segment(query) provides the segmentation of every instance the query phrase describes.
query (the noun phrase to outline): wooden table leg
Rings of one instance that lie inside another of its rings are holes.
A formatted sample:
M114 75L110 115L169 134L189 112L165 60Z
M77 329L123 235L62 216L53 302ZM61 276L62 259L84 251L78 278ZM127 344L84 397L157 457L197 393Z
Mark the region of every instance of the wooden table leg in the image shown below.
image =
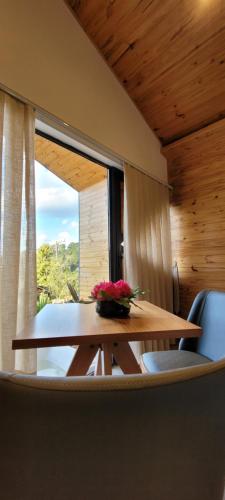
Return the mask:
M89 367L95 356L99 348L99 345L81 345L79 346L78 346L77 350L71 363L66 375L68 376L81 375L86 375L87 372Z
M102 375L102 352L101 348L100 348L97 355L97 360L96 364L95 371L94 375L96 376L98 375Z
M125 374L131 374L142 373L142 371L130 346L129 343L124 341L124 342L113 343L112 346L112 352L115 358L117 363Z
M143 374L149 374L149 373L144 364L142 358L140 362L140 367Z
M104 364L103 371L104 375L112 375L112 344L110 343L104 343L102 344L103 354L103 358Z

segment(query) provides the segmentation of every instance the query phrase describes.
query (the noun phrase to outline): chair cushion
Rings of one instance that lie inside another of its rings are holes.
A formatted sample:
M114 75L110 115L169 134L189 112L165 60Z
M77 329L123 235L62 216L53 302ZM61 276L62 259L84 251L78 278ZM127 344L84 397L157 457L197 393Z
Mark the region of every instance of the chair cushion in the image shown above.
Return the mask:
M160 351L144 353L142 358L144 365L148 372L154 373L162 371L188 367L195 365L207 363L211 361L210 359L197 353L193 352L178 350L174 350L170 351Z

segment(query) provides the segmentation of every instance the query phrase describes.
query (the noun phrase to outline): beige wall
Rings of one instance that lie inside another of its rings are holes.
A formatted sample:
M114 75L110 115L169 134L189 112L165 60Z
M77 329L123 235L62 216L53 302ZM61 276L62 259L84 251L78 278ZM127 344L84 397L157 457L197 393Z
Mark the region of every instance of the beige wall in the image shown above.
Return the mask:
M108 243L108 196L107 177L104 180L80 192L80 298L88 298L94 285L101 281L109 279L109 266Z
M160 153L160 144L126 93L89 40L62 0L0 0L0 83L86 134L101 144L162 179L167 179L166 160Z

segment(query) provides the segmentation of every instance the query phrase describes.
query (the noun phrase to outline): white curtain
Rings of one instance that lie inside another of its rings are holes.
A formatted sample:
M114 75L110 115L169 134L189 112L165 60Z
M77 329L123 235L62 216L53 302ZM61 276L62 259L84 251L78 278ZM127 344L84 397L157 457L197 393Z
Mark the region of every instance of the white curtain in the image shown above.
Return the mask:
M173 289L172 286L172 265L169 208L169 195L168 188L150 178L129 165L125 165L124 171L124 273L127 280L133 287L137 285L146 292L144 299L149 301L167 310L172 312ZM170 344L169 340L136 342L131 345L137 357L137 359L142 352L169 349Z
M35 131L34 118L34 112L31 107L24 104L0 91L0 370L11 370L15 369L30 372L36 371L36 351L30 350L16 351L16 356L12 349L12 340L23 328L25 323L33 317L36 311L36 251L34 169L34 135Z

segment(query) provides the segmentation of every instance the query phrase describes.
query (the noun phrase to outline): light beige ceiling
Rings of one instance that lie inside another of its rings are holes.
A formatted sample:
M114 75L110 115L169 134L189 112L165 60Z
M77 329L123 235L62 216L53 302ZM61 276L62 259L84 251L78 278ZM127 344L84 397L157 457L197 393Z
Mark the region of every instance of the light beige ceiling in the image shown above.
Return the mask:
M142 113L150 127L155 131L163 144L169 143L222 118L225 116L225 0L67 0L75 15L88 35L102 54Z

